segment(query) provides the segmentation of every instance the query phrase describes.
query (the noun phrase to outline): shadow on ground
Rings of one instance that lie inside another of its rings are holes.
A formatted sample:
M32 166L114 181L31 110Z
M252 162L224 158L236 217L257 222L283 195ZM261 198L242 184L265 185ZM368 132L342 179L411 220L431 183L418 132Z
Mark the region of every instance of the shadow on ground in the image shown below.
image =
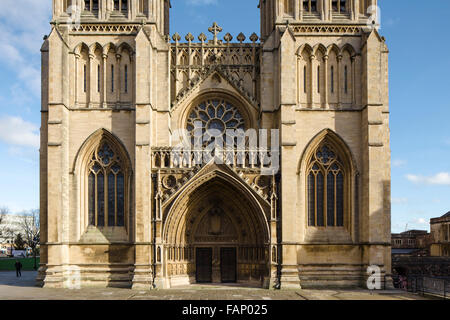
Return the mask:
M37 275L37 271L22 271L22 277L16 277L16 272L14 271L0 271L0 286L4 286L27 287L35 287L35 280Z

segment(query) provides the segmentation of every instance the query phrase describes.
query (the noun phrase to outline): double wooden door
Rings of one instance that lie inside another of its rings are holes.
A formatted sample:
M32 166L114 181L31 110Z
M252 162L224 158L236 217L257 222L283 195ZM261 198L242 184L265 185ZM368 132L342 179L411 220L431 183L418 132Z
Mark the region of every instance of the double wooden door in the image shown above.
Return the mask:
M229 248L225 247L220 249L220 265L221 283L231 283L237 281L237 265L236 248ZM212 273L212 269L213 248L196 248L196 279L197 283L211 283L213 278Z

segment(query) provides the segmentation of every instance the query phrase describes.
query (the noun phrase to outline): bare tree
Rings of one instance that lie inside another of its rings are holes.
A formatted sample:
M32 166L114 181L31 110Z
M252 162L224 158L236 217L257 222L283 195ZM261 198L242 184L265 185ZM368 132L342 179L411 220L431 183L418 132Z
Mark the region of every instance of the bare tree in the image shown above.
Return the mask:
M2 225L4 221L4 219L6 215L9 211L9 209L5 207L0 207L0 225Z
M9 212L9 209L6 207L1 207L0 210L0 239L3 240L5 239L3 238L10 238L12 233L10 229L6 226L3 224L5 224L6 216Z
M37 248L40 242L40 221L39 210L30 210L27 214L23 215L20 225L24 233L24 240L30 249L31 248L34 256L35 262L34 268L37 268L36 264L36 260Z

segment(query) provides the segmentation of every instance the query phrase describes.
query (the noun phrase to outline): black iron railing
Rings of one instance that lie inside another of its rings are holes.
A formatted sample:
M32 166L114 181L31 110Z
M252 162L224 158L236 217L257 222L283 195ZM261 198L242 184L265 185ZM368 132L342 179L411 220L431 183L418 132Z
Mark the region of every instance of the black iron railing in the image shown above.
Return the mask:
M424 276L409 276L403 283L400 288L408 291L409 292L416 293L424 295L429 294L436 296L442 297L445 299L450 299L450 278L443 278Z

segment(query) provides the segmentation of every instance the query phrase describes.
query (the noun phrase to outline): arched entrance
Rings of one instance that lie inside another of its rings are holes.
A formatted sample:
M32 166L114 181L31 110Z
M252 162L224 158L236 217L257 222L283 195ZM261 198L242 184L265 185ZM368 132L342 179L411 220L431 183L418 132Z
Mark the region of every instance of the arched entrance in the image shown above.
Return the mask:
M239 184L236 178L231 177L219 172L214 172L206 176L198 177L196 182L176 199L168 210L163 233L165 253L164 274L170 286L198 283L227 283L234 282L261 286L269 276L269 231L265 210L251 192Z

